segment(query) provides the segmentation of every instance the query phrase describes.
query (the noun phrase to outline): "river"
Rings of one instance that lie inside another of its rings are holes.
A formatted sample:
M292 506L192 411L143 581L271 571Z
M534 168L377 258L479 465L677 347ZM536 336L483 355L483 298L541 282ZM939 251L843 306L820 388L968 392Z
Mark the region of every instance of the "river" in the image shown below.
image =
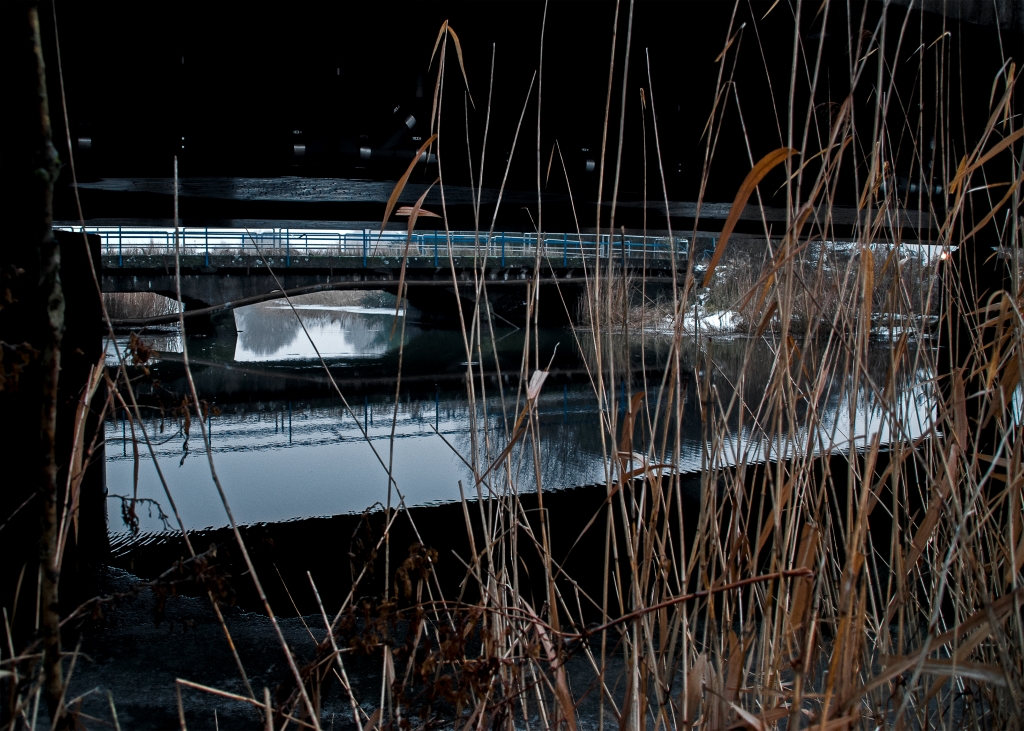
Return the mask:
M247 524L351 513L382 506L417 506L471 499L478 494L470 462L485 471L505 445L526 397L518 382L526 331L505 326L484 337L482 347L468 361L461 330L430 327L418 322L414 310L396 317L394 308L306 304L297 308L306 332L289 306L278 302L235 310L236 334L186 338L198 397L208 404L206 422L214 464L237 522ZM511 474L499 468L480 483L479 494L508 489L536 491L538 476L545 491L603 482L609 444L601 445L601 412L595 392L592 335L564 327L536 330L537 364L551 369L537 400L536 430L530 430L513 451ZM197 423L185 421L181 404L188 389L182 361L182 337L175 331L142 335L155 352L146 375L133 368L147 435L186 529L225 526L226 512L211 477L208 455ZM105 424L109 527L112 532L125 531L121 506L132 496L142 499L136 510L142 532L178 527L140 428L118 410ZM652 404L661 387L671 335L634 330L608 339L621 371L629 353L630 378L619 378L605 403L622 415L631 393L647 391ZM685 473L699 472L706 457L695 379L687 376L675 467ZM703 341L704 362L714 362L714 386L726 401L738 376L749 340L733 336ZM744 380L745 397L756 402L771 376L774 348L767 337L757 344ZM824 404L823 442L849 448L850 411L837 394ZM731 450L719 460L760 459L766 452L749 424L734 425ZM855 440L885 426L863 390L853 427ZM921 390L906 432L920 435L928 415L926 374L909 374L909 382ZM693 373L693 342L687 337L684 353L683 373ZM472 405L464 376L471 361L475 377ZM647 434L643 423L636 431L638 448ZM873 366L884 378L885 358ZM109 363L116 364L113 346L108 344ZM342 397L326 375L321 356Z

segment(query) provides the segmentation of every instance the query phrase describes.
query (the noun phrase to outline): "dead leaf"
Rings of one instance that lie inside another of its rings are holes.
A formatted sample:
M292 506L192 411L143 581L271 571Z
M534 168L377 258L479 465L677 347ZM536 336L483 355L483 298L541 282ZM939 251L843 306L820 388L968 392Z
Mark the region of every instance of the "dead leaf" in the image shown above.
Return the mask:
M405 186L415 166L419 161L421 157L437 138L436 132L424 142L416 153L403 175L398 181L392 193L387 202L384 217L381 226L381 233L385 229L386 225Z
M572 700L566 679L563 665L559 660L557 651L544 625L527 603L523 605L533 621L534 627L544 649L550 666L555 675L555 695L570 731L576 731L575 705Z
M685 722L687 726L692 726L698 715L704 688L704 684L709 673L709 664L705 653L700 653L687 675L686 694L685 698L686 704L685 711L686 717Z
M438 178L425 190L410 210L409 217L407 235L407 239L402 259L398 289L398 296L396 300L396 306L395 317L389 338L393 337L402 300L404 291L404 281L406 273L409 248L410 248L412 234L423 202L433 186L439 182L440 178Z
M477 480L475 484L480 484L486 476L505 460L519 439L525 434L527 425L525 422L525 418L538 395L548 375L548 370L541 371L537 370L533 374L527 388L527 401L516 420L508 443L498 456L487 469Z
M707 287L711 280L714 270L722 256L729 238L750 196L763 178L776 166L790 157L799 153L795 149L783 147L773 151L761 159L746 176L737 193L723 228L717 245L711 260L708 266L702 286Z
M1005 687L1009 684L1001 667L960 661L953 658L927 658L920 664L921 672L949 677L964 677L999 686ZM918 665L914 661L913 666Z
M413 210L413 206L401 206L393 213L397 217L407 217L411 215ZM439 214L433 212L422 208L418 212L418 217L427 217L442 218Z
M457 35L453 28L449 24L448 29L452 38L455 43L458 61L462 72L467 92L471 106L475 109L475 105L473 101L471 93L469 90L468 78L466 74L461 46L461 44Z
M531 401L536 399L548 375L547 371L536 370L533 374L527 388L527 398Z
M761 337L770 324L773 316L777 308L777 301L773 300L764 314L759 324L755 334L755 339Z

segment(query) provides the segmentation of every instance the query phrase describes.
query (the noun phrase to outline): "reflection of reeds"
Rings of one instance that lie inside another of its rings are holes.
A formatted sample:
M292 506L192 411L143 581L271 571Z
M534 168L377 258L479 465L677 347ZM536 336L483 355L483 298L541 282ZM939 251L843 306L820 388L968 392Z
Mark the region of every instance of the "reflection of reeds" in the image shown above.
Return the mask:
M274 705L269 695L247 701L279 727L293 719L317 727L327 679L337 676L358 728L494 727L574 728L588 704L601 724L623 728L1020 728L1024 699L1022 486L1024 466L1019 410L1023 332L1021 283L1001 259L973 254L998 223L1002 245L1016 257L1021 243L1020 209L1021 163L1009 72L996 74L988 123L964 141L942 126L939 146L967 153L958 167L940 159L936 179L951 184L933 244L961 249L940 271L908 271L895 256L902 232L878 212L931 206L885 185L903 154L888 142L918 122L882 100L874 69L904 64L907 49L876 46L885 31L915 33L883 22L874 34L858 11L849 18L852 35L839 41L821 32L814 43L850 43L850 97L819 119L829 89L812 87L807 109L788 109L801 159L785 163L789 226L767 256L711 294L722 302L738 301L752 337L731 350L685 336L676 316L661 382L643 384L633 377L633 342L647 343L630 316L630 288L613 269L589 272L585 335L574 340L589 361L603 426L592 439L603 455L608 498L586 529L604 549L587 557L599 580L578 583L550 547L558 517L546 513L542 488L533 514L524 511L513 465L525 465L544 488L536 404L548 352L539 353L533 309L515 390L481 376L495 326L480 306L461 322L470 415L497 390L503 439L490 440L491 424L474 424L467 442L455 445L475 474L473 484L460 484L471 554L454 559L424 545L394 546L365 523L347 546L354 584L343 607L325 607L316 658L302 668L292 667ZM700 500L686 496L672 464L683 419L700 419L704 445ZM840 256L816 245L838 239L831 214L835 190L853 189L866 216L852 226L852 250ZM380 689L358 698L345 669L351 653L376 655L384 670ZM941 80L905 90L917 104L934 112L957 91ZM698 295L692 269L679 273L671 312L685 313ZM954 46L914 35L913 45L945 68L956 62ZM465 566L465 578L453 593L439 583L435 566L455 559ZM1013 180L988 199L970 191L990 169L993 180ZM445 24L438 39L438 73L444 75L454 31ZM903 328L881 343L872 343L878 313ZM391 483L388 520L404 520L400 485ZM707 129L708 173L722 123L714 114ZM736 432L757 434L762 450L737 450ZM939 351L925 323L941 311ZM809 53L793 60L817 84ZM920 134L907 156L922 171ZM378 551L387 557L384 577L371 572ZM729 43L720 60L726 70L740 47ZM926 413L917 431L905 416ZM654 107L645 108L645 123L655 129ZM909 388L924 375L930 389ZM826 1L823 12L844 13ZM625 346L608 344L613 331Z

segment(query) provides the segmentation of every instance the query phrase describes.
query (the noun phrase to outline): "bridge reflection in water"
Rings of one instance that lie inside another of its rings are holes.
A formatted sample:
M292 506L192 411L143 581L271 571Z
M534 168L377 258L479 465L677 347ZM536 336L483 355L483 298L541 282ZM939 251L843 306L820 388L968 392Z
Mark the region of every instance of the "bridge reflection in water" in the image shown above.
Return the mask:
M464 351L459 333L406 324L402 385L395 405L398 335L390 337L393 312L309 306L299 312L319 345L350 409L335 396L319 362L310 358L293 313L270 304L237 311L241 332L237 339L188 338L199 397L217 405L207 422L218 470L238 520L248 523L355 512L388 500L388 463L407 506L460 500L459 479L469 498L475 495L473 474L463 460L487 466L503 448L517 412L517 372L523 332L505 328L482 351L497 353L497 362L484 362L484 384L473 407L466 398ZM535 491L534 454L545 490L566 488L605 480L600 430L602 414L587 374L588 358L572 353L573 334L562 329L540 329L541 353L550 354L557 342L563 343L538 402L537 440L523 439L513 453L512 475L497 469L480 489ZM193 424L187 446L181 418L170 411L151 411L146 425L186 525L192 529L225 524L223 509L210 480L208 464L197 426ZM120 498L133 494L135 456L130 423L120 413L106 423L106 450L111 530L120 530ZM809 441L848 448L882 427L882 412L862 389L851 439L849 407L837 394L824 404L820 438ZM681 473L701 470L703 435L693 384L688 382L678 453L668 458ZM180 355L165 351L151 369L160 386L141 385L139 398L150 405L179 403L185 387ZM666 336L645 335L647 372L639 369L639 341L615 346L630 350L634 368L628 390L658 395ZM904 432L915 436L923 432L931 413L927 373L905 373L907 413L902 415ZM706 344L722 370L714 384L727 403L748 342L724 339ZM719 461L758 460L793 446L762 444L755 430L733 424L733 443ZM759 357L749 364L743 383L747 399L754 402L772 374L772 350L759 344ZM138 496L167 503L145 447L141 444ZM628 396L625 380L615 384L606 407L622 411ZM142 506L142 530L159 530L161 523ZM157 346L180 351L180 336L169 332ZM884 378L887 359L881 356L871 366ZM391 491L391 504L398 505L399 492ZM593 346L583 337L583 350Z

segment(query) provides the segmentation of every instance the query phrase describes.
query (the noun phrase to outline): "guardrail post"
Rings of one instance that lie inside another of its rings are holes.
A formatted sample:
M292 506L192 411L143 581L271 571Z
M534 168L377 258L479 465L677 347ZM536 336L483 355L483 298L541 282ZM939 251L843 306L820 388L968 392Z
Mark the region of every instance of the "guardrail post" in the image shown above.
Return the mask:
M290 267L290 239L287 235L287 231L285 230L286 255L286 267ZM280 239L280 231L278 235Z
M207 226L204 230L205 252L205 265L209 267L209 251L208 230Z
M501 235L501 266L504 267L505 265L505 240L506 242L505 234L504 230Z
M363 233L363 267L365 268L367 265L368 241L368 230L364 228Z
M567 232L563 232L563 267L567 267Z
M438 262L438 238L437 229L434 232L434 265L437 269L439 265Z
M118 247L119 261L119 267L123 267L122 241L122 227L118 225L118 241L119 249Z

